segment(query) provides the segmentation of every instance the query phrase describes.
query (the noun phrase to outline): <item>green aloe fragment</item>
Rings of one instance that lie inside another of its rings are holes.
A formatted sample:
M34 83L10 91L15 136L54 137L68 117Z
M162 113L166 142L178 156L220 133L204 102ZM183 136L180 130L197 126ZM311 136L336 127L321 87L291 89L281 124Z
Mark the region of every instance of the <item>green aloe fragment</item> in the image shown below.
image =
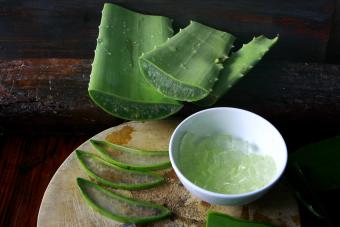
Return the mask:
M157 174L124 169L110 163L100 158L96 155L92 154L88 152L77 150L76 153L78 159L81 165L90 177L94 178L98 182L104 185L114 188L134 190L140 189L144 189L153 187L163 182L164 178Z
M189 25L167 41L156 48L140 57L140 66L146 79L160 92L166 96L177 100L188 101L194 101L199 100L207 96L217 79L219 72L223 68L222 63L227 57L227 55L235 39L232 35L192 21Z
M83 197L86 201L94 210L98 212L102 215L113 220L125 223L146 223L159 220L168 217L171 213L169 209L163 206L158 205L153 203L144 201L136 200L126 197L105 189L96 184L89 181L81 178L77 178L78 186Z
M119 166L123 168L139 170L151 170L162 169L167 168L171 166L168 151L148 151L130 148L125 146L110 143L106 141L90 140L91 145L92 144L105 160Z
M278 36L272 39L265 38L267 37L261 35L253 39L253 40L246 44L238 51L233 53L229 59L225 61L223 70L220 73L219 78L213 88L212 92L205 98L197 102L198 105L209 106L215 104L221 96L222 96L237 82L256 65L269 50L278 40Z
M340 154L339 150L340 146L340 136L335 136L337 137L330 138L317 143L308 145L289 155L288 167L294 170L294 166L297 164L305 176L313 187L318 191L336 189L340 189L340 168L339 166Z
M121 118L131 120L136 120L159 119L164 118L178 111L182 106L182 104L172 99L167 98L156 91L145 79L139 69L138 59L141 54L150 50L166 41L173 33L170 19L165 17L145 15L131 11L113 4L106 3L103 8L101 22L99 28L99 32L88 90L91 98L100 108L112 115Z
M274 227L274 225L270 224L260 223L262 222L251 221L243 220L232 217L228 215L216 212L209 211L207 219L206 227L220 227L224 226L239 227Z

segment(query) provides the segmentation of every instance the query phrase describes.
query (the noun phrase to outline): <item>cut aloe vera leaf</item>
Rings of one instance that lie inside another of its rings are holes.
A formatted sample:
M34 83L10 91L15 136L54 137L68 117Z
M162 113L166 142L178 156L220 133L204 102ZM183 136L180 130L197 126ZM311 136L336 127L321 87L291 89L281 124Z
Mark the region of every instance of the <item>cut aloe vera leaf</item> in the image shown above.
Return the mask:
M339 150L340 144L340 134L338 136L321 141L317 143L311 144L301 148L297 151L289 155L288 167L292 168L292 166L298 164L302 172L310 182L311 185L318 191L331 190L340 189L340 170L339 166L340 154Z
M167 41L151 51L141 56L139 63L144 76L157 90L166 96L177 100L188 101L194 101L199 100L207 96L217 79L219 72L223 67L221 62L227 58L227 55L235 39L232 35L192 21L189 25Z
M135 149L124 146L111 143L106 141L90 140L91 145L92 144L105 160L121 167L124 168L140 170L151 170L162 169L167 168L171 166L168 151L150 151Z
M215 104L218 100L221 97L236 83L258 63L262 58L269 50L278 40L278 36L272 39L269 39L264 36L258 36L248 43L236 52L233 53L229 59L225 61L223 70L220 73L218 80L214 86L212 92L208 96L201 100L197 102L198 105L205 106L209 106Z
M274 225L270 224L263 223L255 221L249 221L236 218L232 217L228 215L216 212L209 211L208 214L206 227L219 227L223 226L242 227L274 227Z
M131 11L113 4L106 3L103 8L101 22L99 28L99 32L88 90L91 98L95 104L110 114L117 117L130 120L138 120L159 119L164 118L178 111L183 105L176 101L165 97L156 91L145 79L141 74L138 63L138 57L143 53L166 41L173 33L170 19L165 17L145 15Z
M107 186L115 188L133 190L150 188L164 182L164 178L158 174L142 172L133 170L129 170L119 167L108 162L91 153L78 150L77 149L76 154L78 159L81 165L88 175L93 178L98 182Z
M125 223L146 223L159 220L168 217L171 213L169 209L165 207L149 202L131 199L113 192L105 189L98 185L87 180L81 178L77 178L77 183L81 193L83 197L86 201L93 209L101 214L106 217L114 220Z

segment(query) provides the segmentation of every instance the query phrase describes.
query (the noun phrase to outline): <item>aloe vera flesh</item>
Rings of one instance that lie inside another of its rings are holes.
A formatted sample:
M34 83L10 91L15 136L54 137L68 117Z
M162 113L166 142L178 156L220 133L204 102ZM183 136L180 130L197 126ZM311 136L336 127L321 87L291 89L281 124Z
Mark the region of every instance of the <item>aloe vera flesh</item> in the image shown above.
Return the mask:
M171 214L170 210L165 207L149 202L131 199L113 192L105 189L98 185L82 178L77 179L78 186L83 197L86 201L94 210L107 217L116 221L127 223L145 223L159 220L165 218Z
M207 96L217 79L219 73L222 68L221 62L226 58L229 51L235 38L230 34L209 27L193 21L189 25L167 41L156 48L140 57L140 66L146 79L160 92L168 97L178 100L187 101L194 101L199 100Z
M159 119L164 118L178 111L183 106L179 102L165 97L156 91L145 79L141 74L138 63L138 57L143 53L148 51L166 41L173 33L170 19L160 16L150 16L134 12L113 4L106 3L103 8L101 22L99 27L99 31L88 91L91 98L100 108L112 115L121 118L131 120L136 120Z
M236 83L258 63L262 58L277 41L278 37L272 38L274 39L269 39L264 36L258 36L248 43L244 45L241 49L236 52L232 53L230 58L226 61L225 61L223 70L220 73L218 80L214 86L212 91L207 97L201 100L196 103L203 106L209 106L215 104L218 100L221 97Z
M148 151L130 148L125 146L110 143L106 141L90 140L90 142L96 149L105 160L112 163L124 168L140 170L149 170L162 169L167 168L171 166L168 151Z
M104 185L109 186L114 188L135 190L133 189L144 189L153 187L163 182L164 178L158 174L141 172L139 171L127 170L119 167L107 162L95 155L88 152L77 150L76 153L78 159L81 165L88 175L93 178L98 182Z

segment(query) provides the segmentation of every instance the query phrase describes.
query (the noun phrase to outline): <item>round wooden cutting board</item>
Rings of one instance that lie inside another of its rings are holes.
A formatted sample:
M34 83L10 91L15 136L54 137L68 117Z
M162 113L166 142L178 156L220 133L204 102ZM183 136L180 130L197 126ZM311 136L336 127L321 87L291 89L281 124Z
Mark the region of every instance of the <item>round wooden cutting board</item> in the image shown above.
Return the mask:
M281 226L300 226L300 220L297 203L283 183L278 184L262 198L251 204L243 206L219 206L211 205L192 196L183 186L177 178L173 170L171 169L162 172L166 178L166 183L160 186L151 189L139 191L128 191L116 190L120 193L134 198L151 201L164 205L171 209L173 213L172 217L162 221L149 224L146 226L204 226L207 210L213 210L223 212L232 216L250 220L256 220L274 224ZM77 188L76 179L78 177L88 178L84 171L81 169L74 152L64 161L53 177L46 190L40 208L37 223L38 227L61 226L83 227L90 226L122 226L122 224L103 217L91 209L82 198ZM107 140L114 143L127 145L133 147L150 150L164 150L168 149L168 144L171 134L178 122L177 121L163 120L162 121L134 122L129 122L106 130L93 137L98 140ZM87 141L78 148L90 152L95 152L94 148Z

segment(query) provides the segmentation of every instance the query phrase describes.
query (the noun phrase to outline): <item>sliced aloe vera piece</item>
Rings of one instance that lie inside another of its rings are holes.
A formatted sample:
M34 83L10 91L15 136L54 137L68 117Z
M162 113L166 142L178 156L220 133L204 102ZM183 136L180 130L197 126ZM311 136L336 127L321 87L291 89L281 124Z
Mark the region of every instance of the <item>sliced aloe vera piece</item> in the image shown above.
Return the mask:
M236 218L233 217L228 215L216 212L210 211L209 210L208 214L206 227L220 227L224 226L241 227L274 227L274 225L270 224L263 223L255 221L249 221Z
M259 62L262 58L277 41L278 37L272 38L274 39L269 39L264 36L258 36L248 43L244 45L241 49L233 53L229 59L225 61L223 70L220 73L219 78L213 88L212 92L205 98L196 103L203 106L209 106L215 104L221 96L222 96L237 82Z
M163 94L176 100L189 101L194 101L199 100L207 96L217 79L219 73L222 68L221 62L226 58L229 51L235 38L230 34L209 27L193 21L189 25L167 41L156 48L140 57L140 66L146 79Z
M110 143L106 141L90 140L91 145L92 144L105 160L112 163L124 168L134 169L139 170L148 170L163 169L171 166L169 158L168 151L150 151L135 149L120 145Z
M121 168L106 161L91 153L78 150L75 152L80 163L89 176L95 179L96 181L108 186L115 188L133 190L150 188L163 182L164 178L158 174L142 172Z
M149 202L131 199L113 192L105 189L96 184L89 181L81 178L77 178L77 182L81 193L84 198L89 205L95 210L104 216L117 221L125 223L145 223L159 220L165 218L171 214L170 210L168 208Z
M159 119L164 118L178 111L183 105L176 101L165 97L156 91L145 79L141 74L138 63L138 57L144 52L148 51L167 40L173 33L170 19L165 17L145 15L131 11L113 4L106 3L103 8L101 22L99 28L99 32L88 90L91 98L100 108L112 115L123 119L136 120Z

